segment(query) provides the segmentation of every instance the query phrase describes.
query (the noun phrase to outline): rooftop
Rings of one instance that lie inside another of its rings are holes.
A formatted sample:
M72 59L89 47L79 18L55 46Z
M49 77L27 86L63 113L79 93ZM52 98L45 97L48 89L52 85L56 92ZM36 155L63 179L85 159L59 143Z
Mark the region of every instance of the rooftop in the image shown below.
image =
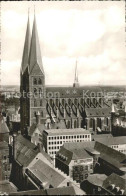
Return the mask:
M103 183L103 188L104 188L112 192L115 190L113 189L112 191L111 186L113 183L114 187L119 187L119 193L122 189L124 191L123 194L124 195L126 195L126 179L125 179L118 175L114 173L112 174L105 179Z
M126 144L126 136L120 136L116 137L110 137L106 138L108 137L100 138L94 138L95 141L98 141L104 144L110 146L108 145L113 145Z
M73 129L54 129L44 130L44 132L50 136L57 135L70 135L85 134L90 134L90 132L89 131L82 128L77 128Z
M74 160L83 159L92 158L85 150L81 148L79 149L71 149L69 150L64 147L60 147L62 148L57 152L56 156L58 159L62 159L62 160L66 165L70 165L68 164L72 161L70 160Z
M32 173L42 182L45 183L43 182L50 184L48 185L52 185L55 188L59 186L65 179L65 177L64 177L60 174L53 168L49 165L41 160L39 160L30 168L29 168Z
M38 153L39 151L37 147L32 143L21 135L18 135L16 139L17 154L16 159L21 165L26 166L31 162Z
M87 179L86 180L90 182L92 184L98 186L102 186L103 182L107 177L105 174L92 174L94 175L89 175ZM82 183L83 183L83 182L82 181Z

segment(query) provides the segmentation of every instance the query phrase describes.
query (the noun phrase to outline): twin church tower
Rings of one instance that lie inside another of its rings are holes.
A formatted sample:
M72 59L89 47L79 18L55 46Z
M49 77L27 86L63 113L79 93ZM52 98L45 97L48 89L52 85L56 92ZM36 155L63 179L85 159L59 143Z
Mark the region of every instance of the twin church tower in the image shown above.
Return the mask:
M30 30L29 13L28 15L28 19L26 33L24 47L22 61L20 73L20 89L21 95L22 95L20 100L21 120L21 127L22 133L25 133L27 127L30 127L34 121L35 122L37 120L41 122L41 124L44 124L46 120L46 112L47 114L46 107L47 107L45 94L46 94L45 79L45 74L44 72L42 60L40 47L37 29L36 19L35 12L34 13L34 18L32 31L32 35L31 36ZM77 72L77 66L76 64L75 79L73 86L75 86L73 87L79 86Z

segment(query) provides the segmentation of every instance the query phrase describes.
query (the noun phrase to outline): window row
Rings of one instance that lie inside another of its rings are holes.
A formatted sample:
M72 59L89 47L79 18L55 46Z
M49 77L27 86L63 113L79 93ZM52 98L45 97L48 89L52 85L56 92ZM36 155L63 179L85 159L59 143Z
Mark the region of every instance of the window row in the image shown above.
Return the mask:
M53 140L64 139L70 139L83 138L90 138L90 135L73 135L75 136L71 135L73 136L57 136L49 137L49 140Z
M52 147L49 147L49 150L58 149L60 149L60 146L56 146Z
M50 154L54 155L58 152L56 151L52 151L54 152L50 152Z
M42 79L40 78L34 78L33 81L33 85L41 85L42 83Z

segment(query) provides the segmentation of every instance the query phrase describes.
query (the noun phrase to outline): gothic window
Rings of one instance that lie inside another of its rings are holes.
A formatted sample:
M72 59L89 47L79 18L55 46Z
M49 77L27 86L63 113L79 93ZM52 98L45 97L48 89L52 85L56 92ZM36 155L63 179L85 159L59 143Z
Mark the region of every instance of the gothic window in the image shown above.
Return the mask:
M93 119L90 119L89 123L90 121L90 128L93 128Z
M40 97L42 94L42 90L43 89L39 88L39 93Z
M87 104L90 105L90 100L91 99L87 98Z
M38 89L34 88L34 94L37 95L37 90Z
M42 100L40 100L40 106L44 105L43 104Z
M95 106L96 102L96 99L94 97L93 99L93 103Z
M68 121L67 123L67 127L69 130L70 126L70 121Z
M74 99L74 104L77 105L78 100L76 99Z
M34 107L37 107L37 102L38 101L34 100Z
M65 102L64 98L63 100L62 98L62 104L64 107Z
M42 84L42 81L40 77L38 80L38 84Z
M42 110L41 115L43 118L43 112Z
M97 127L101 128L101 118L97 118Z
M34 112L34 116L36 117L36 112Z
M51 98L50 100L50 104L52 107L53 103L53 100Z
M35 77L33 80L33 84L36 85L37 85L37 79Z
M70 106L71 103L71 99L68 99L68 103Z
M74 128L77 128L77 121L75 119L74 124Z
M59 102L58 98L57 100L56 98L56 106L58 106Z
M81 98L80 102L83 106L83 98Z

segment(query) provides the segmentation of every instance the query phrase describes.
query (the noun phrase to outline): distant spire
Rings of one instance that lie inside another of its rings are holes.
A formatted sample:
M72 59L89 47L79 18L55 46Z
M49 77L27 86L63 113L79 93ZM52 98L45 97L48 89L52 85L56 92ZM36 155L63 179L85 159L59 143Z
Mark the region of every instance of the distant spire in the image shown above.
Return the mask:
M35 10L35 6L34 9L34 17L33 26L32 33L31 44L30 48L29 63L29 69L30 67L29 71L31 72L35 64L39 64L38 65L40 68L43 74L44 74L44 71L42 63L41 53L39 41L36 22Z
M29 8L28 11L28 19L26 33L24 45L24 47L22 59L21 69L21 73L22 75L25 71L28 65L29 52L30 48L31 35L30 30L29 14Z
M75 76L74 80L73 87L79 87L78 75L77 70L77 61L76 59L75 72Z

